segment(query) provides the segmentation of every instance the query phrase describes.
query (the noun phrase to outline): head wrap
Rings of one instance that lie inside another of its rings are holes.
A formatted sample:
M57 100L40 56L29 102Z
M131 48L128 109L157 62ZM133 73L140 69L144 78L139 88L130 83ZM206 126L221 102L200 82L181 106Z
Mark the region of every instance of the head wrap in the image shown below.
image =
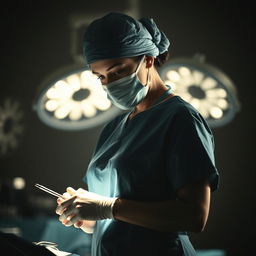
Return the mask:
M88 27L84 35L83 46L83 52L87 64L89 64L99 60L145 55L156 57L161 54L167 51L170 43L164 32L160 31L152 18L144 18L137 20L123 13L111 12L101 18L100 18L93 21Z

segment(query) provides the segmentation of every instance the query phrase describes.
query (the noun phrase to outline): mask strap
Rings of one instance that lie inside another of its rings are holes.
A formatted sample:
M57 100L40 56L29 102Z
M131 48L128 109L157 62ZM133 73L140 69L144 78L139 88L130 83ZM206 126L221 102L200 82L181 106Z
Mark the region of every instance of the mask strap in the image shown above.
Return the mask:
M145 55L144 55L140 61L139 65L138 66L136 72L135 70L135 74L137 74L143 61L144 61Z

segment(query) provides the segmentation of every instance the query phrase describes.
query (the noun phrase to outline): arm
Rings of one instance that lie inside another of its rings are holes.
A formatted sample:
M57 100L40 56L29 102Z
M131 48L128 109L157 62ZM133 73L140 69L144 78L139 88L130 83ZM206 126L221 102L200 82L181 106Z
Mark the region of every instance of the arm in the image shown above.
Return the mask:
M177 192L177 200L172 200L157 202L142 202L123 199L117 199L113 208L113 214L115 219L123 221L155 230L171 232L180 231L190 231L198 233L203 231L207 221L210 204L210 188L208 182L205 180L201 180L180 188Z

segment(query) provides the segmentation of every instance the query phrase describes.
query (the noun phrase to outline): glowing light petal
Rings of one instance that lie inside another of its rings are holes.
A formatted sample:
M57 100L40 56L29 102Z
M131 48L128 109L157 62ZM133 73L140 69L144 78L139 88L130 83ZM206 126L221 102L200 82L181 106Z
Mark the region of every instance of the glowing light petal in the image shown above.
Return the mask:
M54 113L55 117L59 119L64 119L69 114L72 109L72 102L68 102L64 104L57 109Z
M203 105L208 108L208 109L214 106L216 106L217 103L215 102L217 101L209 100L206 98L201 101L203 103L201 104L205 104Z
M222 88L215 89L217 90L217 95L222 98L225 98L227 96L227 92Z
M95 107L87 100L84 100L81 104L82 110L85 117L92 117L96 115L97 111Z
M198 110L200 106L200 100L195 98L193 98L190 102L190 103L194 108Z
M179 73L173 70L169 71L166 73L167 78L173 82L179 81L180 80L180 76Z
M71 120L75 121L79 120L82 116L82 112L81 107L79 103L77 103L72 109L70 112L69 117Z
M180 67L178 70L181 76L187 76L191 75L190 69L186 67Z
M54 100L48 100L45 105L45 108L49 111L51 112L56 110L59 105L58 101Z
M208 108L204 107L206 106L201 105L199 109L200 114L205 118L208 118L209 116L209 112Z
M207 97L212 98L224 98L227 96L227 92L224 89L220 88L216 88L218 89L213 89L205 91Z
M225 109L224 110L228 108L229 104L228 103L225 99L219 99L217 100L217 104L221 109Z
M202 82L201 85L200 85L203 90L208 90L216 87L217 85L217 81L210 77L205 78Z
M192 74L193 74L193 79L194 77L195 84L199 84L197 85L201 84L202 81L204 77L204 74L201 72L195 70Z
M59 97L58 91L54 88L53 87L49 89L48 90L46 93L47 98L52 99L58 99Z
M72 75L71 75L66 78L66 80L71 88L72 88L73 92L78 91L81 87L80 83L80 79L78 75L76 74Z
M65 82L63 80L59 80L61 81L56 82L54 86L55 89L57 94L57 98L60 99L68 99L72 96L73 92L72 88Z
M218 107L213 107L210 109L210 113L213 118L218 119L222 117L223 115L223 111Z
M90 71L86 71L82 72L80 77L81 83L81 87L84 88L89 88L94 87L91 85L101 85L101 84L97 78L97 76L91 73L93 72Z
M179 86L182 87L190 87L192 85L196 85L195 81L193 77L194 76L185 76L181 77L181 78L179 82Z

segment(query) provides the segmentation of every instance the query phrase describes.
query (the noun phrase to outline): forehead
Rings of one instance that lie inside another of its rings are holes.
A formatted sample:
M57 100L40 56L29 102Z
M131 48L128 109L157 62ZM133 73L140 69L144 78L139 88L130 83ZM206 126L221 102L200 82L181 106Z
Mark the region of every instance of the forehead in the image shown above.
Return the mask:
M116 64L123 64L123 63L127 64L132 63L132 64L136 62L136 57L126 57L124 58L117 58L101 60L91 63L89 66L91 70L96 72L101 70L104 71L108 69L110 67Z

